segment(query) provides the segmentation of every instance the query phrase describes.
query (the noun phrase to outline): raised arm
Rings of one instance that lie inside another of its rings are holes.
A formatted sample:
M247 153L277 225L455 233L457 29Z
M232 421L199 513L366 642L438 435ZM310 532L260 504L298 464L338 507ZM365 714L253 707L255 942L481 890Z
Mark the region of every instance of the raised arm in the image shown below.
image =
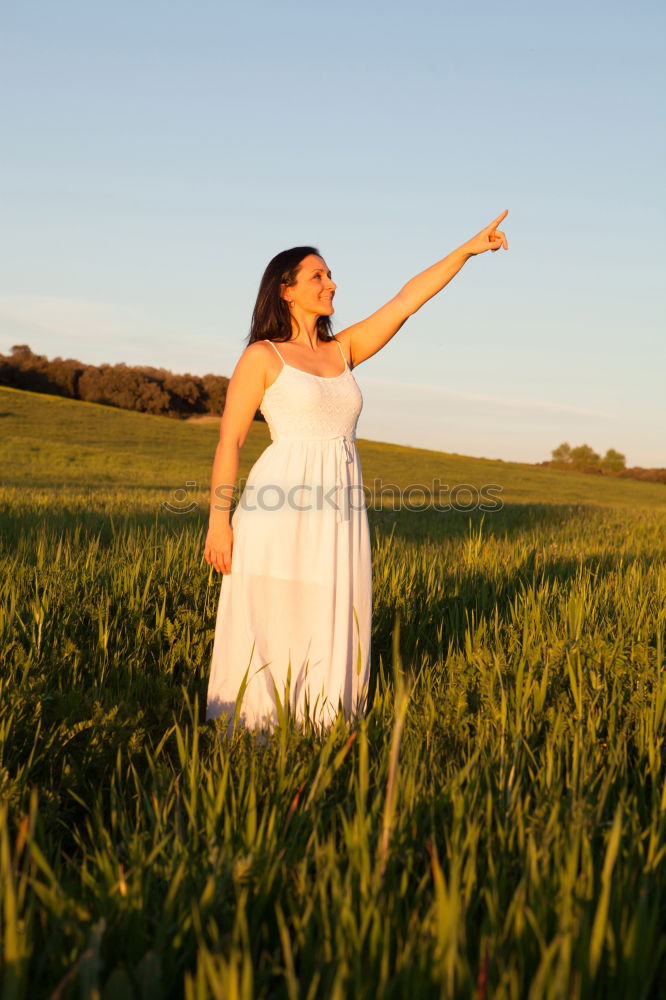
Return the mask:
M445 257L410 280L395 297L366 319L347 328L337 335L337 339L346 347L354 368L377 353L421 306L445 287L469 258L489 250L495 251L502 247L509 249L505 234L496 228L508 213L506 209L494 221L465 243Z

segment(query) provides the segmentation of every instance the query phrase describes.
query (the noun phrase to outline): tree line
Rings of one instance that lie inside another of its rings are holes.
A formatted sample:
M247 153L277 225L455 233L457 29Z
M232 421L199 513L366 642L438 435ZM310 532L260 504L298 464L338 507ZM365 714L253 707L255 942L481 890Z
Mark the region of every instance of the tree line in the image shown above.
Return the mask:
M203 376L174 374L168 369L145 366L129 366L125 363L92 365L76 360L57 357L50 361L45 355L35 354L27 344L12 346L9 355L0 354L0 385L33 392L44 393L131 410L180 419L198 415L221 416L224 409L229 378L209 373ZM566 441L551 451L552 459L538 464L574 471L622 476L666 483L666 469L626 468L626 457L614 449L608 449L603 457L587 444L572 447ZM254 419L264 420L258 410Z
M552 465L569 468L579 471L593 471L600 470L616 474L626 468L626 457L611 447L603 457L587 444L580 445L572 448L566 441L551 451Z
M195 415L221 415L224 408L229 378L208 373L203 376L174 374L166 369L147 366L129 366L124 363L93 365L76 360L57 357L51 361L44 355L35 354L27 344L12 346L10 355L0 354L0 385L23 390L54 395L131 410L180 419Z
M612 475L649 481L666 483L666 469L646 469L639 467L626 468L626 456L612 448L608 449L603 457L587 444L580 445L572 448L568 442L564 442L551 451L551 460L539 464L571 471Z

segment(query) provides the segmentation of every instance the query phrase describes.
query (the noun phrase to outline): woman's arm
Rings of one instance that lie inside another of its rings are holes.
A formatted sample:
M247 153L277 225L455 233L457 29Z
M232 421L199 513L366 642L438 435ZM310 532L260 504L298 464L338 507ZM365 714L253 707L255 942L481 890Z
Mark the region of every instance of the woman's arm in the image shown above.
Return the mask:
M445 287L469 258L489 250L495 251L503 246L508 250L508 244L505 235L496 228L508 213L506 209L493 223L483 229L479 233L441 260L411 279L396 296L368 318L349 327L337 335L337 339L347 348L354 367L375 354L394 336L408 318L416 312L421 306Z
M220 428L220 437L214 457L211 484L209 524L204 553L206 561L222 573L230 573L233 541L233 534L230 524L230 512L237 476L240 452L264 392L267 363L266 345L253 344L246 349L237 364L229 383Z

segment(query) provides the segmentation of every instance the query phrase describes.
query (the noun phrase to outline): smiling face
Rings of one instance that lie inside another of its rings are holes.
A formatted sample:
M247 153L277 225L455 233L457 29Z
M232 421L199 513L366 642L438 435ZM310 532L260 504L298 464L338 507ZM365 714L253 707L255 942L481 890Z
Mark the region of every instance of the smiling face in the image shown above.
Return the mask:
M331 273L322 257L310 254L301 261L295 284L287 286L282 285L281 296L289 305L292 314L298 313L307 315L328 316L334 314L333 299L337 285L331 280Z

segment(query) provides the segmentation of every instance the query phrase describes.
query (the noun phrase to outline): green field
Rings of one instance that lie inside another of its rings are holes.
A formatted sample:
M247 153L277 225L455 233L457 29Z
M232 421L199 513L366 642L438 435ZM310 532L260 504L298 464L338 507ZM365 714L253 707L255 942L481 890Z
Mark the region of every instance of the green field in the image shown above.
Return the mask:
M657 998L666 979L666 669L666 486L358 441L365 482L500 485L503 509L488 512L370 509L374 589L372 706L353 731L341 719L327 734L285 725L262 747L247 732L221 741L217 724L202 721L221 577L203 559L211 465L219 428L0 388L0 588L0 943L3 962L2 1000L18 998L288 998ZM241 478L270 439L265 425L254 425L243 452Z

